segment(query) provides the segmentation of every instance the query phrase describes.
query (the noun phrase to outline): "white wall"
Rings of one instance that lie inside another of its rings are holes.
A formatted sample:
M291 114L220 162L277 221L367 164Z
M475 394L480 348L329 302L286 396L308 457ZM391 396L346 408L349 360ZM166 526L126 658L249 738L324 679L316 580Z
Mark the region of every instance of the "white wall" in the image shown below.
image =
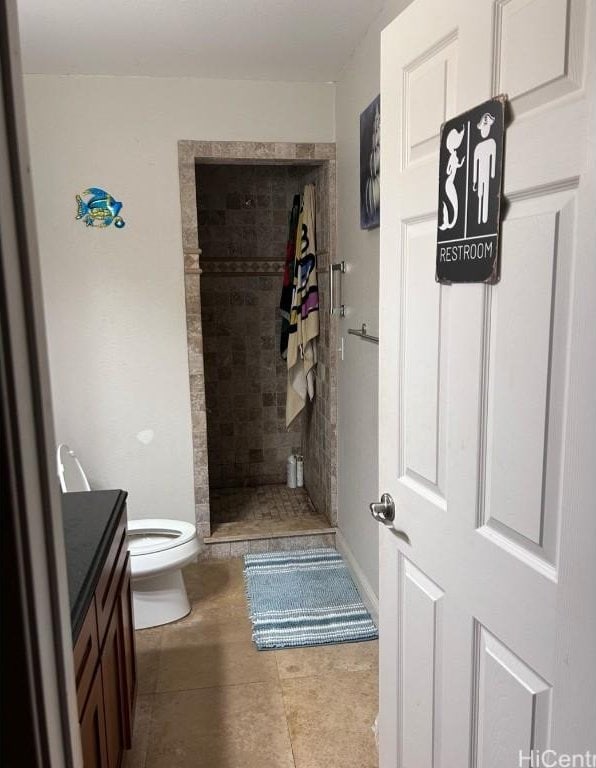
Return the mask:
M27 75L26 95L57 439L76 449L94 487L128 489L130 516L176 517L194 522L192 455L177 155L178 139L325 142L334 140L334 87L322 85L153 78ZM75 218L75 195L90 186L102 187L124 203L121 213L127 224L122 230L87 228ZM142 430L153 430L154 439L145 445L136 437Z
M380 31L409 4L409 0L393 0L387 3L354 53L337 85L336 106L338 245L338 259L347 261L348 272L343 278L343 298L347 311L341 327L345 348L344 361L340 364L338 413L339 455L338 481L339 503L339 526L344 539L374 593L378 595L378 525L370 516L367 505L378 496L378 347L346 334L349 327L359 328L364 321L370 334L378 335L379 245L379 230L360 231L359 194L359 115L380 92ZM381 102L381 121L384 108Z

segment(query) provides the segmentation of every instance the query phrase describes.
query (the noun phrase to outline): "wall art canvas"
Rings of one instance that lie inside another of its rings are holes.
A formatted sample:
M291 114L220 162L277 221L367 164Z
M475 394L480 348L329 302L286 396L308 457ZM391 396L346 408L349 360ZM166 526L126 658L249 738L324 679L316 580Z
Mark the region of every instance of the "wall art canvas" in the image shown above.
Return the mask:
M370 229L378 227L380 223L380 94L373 101L360 115L360 223L361 229Z
M76 202L77 208L76 219L81 220L85 223L87 227L106 228L112 224L117 228L121 228L125 226L125 222L119 214L122 208L122 202L116 201L113 196L102 189L93 187L87 189L80 195L76 195Z

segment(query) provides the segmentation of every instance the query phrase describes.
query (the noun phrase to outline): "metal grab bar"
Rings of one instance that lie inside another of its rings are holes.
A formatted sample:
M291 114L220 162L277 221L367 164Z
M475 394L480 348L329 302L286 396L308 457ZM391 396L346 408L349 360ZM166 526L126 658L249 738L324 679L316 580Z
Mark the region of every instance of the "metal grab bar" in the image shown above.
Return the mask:
M345 305L341 304L336 307L334 301L334 280L333 273L338 271L342 274L346 272L345 261L333 264L329 264L329 285L330 307L329 312L330 316L333 316L337 310L340 317L345 317Z
M347 333L356 336L364 340L379 345L379 337L367 333L367 327L366 323L363 323L360 330L349 328Z

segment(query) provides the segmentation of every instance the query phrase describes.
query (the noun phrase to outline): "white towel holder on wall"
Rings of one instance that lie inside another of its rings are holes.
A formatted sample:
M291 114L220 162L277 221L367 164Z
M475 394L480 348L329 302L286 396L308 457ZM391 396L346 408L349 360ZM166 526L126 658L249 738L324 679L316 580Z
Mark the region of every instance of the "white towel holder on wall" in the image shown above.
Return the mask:
M329 264L329 279L330 307L329 312L330 316L337 314L341 317L345 317L345 305L342 303L336 306L334 300L334 272L338 272L341 274L346 274L346 268L345 261L338 262L340 263Z
M348 329L348 334L356 336L364 340L379 345L379 337L372 335L367 332L367 327L366 323L362 323L361 329L354 329L352 328Z

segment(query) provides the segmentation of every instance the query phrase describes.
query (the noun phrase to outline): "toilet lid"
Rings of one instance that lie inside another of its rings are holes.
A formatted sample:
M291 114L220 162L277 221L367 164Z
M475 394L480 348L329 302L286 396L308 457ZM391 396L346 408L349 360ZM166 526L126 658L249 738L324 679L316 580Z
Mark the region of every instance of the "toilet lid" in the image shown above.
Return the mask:
M64 493L69 492L90 491L90 486L83 469L74 451L67 444L59 444L57 451L57 470L61 488Z
M128 549L131 556L154 553L167 550L184 544L192 540L196 535L196 530L194 525L188 522L169 519L142 519L142 520L128 520Z

